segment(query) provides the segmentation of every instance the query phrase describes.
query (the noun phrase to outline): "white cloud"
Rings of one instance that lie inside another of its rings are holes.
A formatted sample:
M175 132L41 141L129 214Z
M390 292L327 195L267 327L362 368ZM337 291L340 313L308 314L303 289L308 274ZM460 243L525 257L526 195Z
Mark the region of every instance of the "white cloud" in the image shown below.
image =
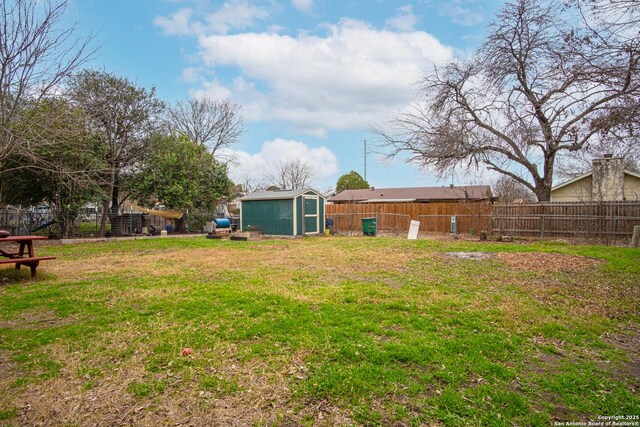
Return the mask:
M397 13L394 17L387 20L386 22L386 26L393 29L400 31L413 31L415 27L419 20L418 16L413 13L413 8L410 4L401 7L397 9Z
M187 67L182 70L181 75L179 79L180 82L187 83L195 83L201 80L201 77L200 72L197 68L193 67Z
M198 89L189 91L189 95L192 97L199 98L203 98L222 99L231 98L231 91L226 87L216 80L210 81L204 81Z
M252 27L257 20L266 19L269 15L265 9L255 6L245 1L234 0L234 1L225 2L219 10L206 16L206 20L209 28L214 32L220 34L225 34L234 29L244 29Z
M184 8L177 11L168 17L160 16L156 16L153 21L154 24L162 29L165 35L186 35L195 34L196 30L191 22L192 10L188 8Z
M477 10L473 10L466 5L464 0L454 0L442 5L439 12L441 15L449 17L454 23L465 26L473 26L483 21L484 17L482 12Z
M313 9L314 4L314 0L291 0L292 5L299 11L308 13L309 12Z
M268 33L280 33L286 30L286 28L282 26L278 25L270 25L267 30Z
M248 33L232 35L212 35L199 37L200 53L205 66L214 68L220 66L237 67L243 77L236 80L230 90L234 96L234 100L250 111L246 118L254 120L281 120L290 122L299 129L315 135L321 135L328 129L365 129L389 113L408 104L415 92L414 85L433 63L441 63L450 59L453 54L452 49L441 44L435 37L422 31L398 32L376 29L363 22L355 20L343 20L335 25L327 25L328 34L324 36L301 34L295 37L270 33Z
M204 14L204 22L192 19L194 13L192 9L188 8L180 9L168 17L160 16L156 16L153 21L154 24L162 29L165 35L187 35L226 34L232 30L240 30L252 27L256 21L266 19L269 15L266 9L253 5L249 2L241 0L231 0L224 3L219 9L214 12Z
M285 162L299 159L312 167L317 180L335 177L338 172L338 163L337 158L331 150L325 147L311 147L302 142L283 139L276 139L262 143L261 151L255 154L251 154L244 151L227 149L223 151L221 155L232 160L229 165L229 172L231 179L235 182L241 183L249 176L256 180L262 178L281 162Z

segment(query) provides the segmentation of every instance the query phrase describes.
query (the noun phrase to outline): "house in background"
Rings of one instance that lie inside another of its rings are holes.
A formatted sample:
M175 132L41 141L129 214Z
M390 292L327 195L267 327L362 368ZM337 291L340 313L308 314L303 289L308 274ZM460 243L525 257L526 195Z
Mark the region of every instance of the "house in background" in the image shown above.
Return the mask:
M355 190L345 190L334 196L328 199L328 202L337 204L360 203L418 203L441 202L456 202L490 200L493 198L492 194L491 187L487 185L478 185L476 186L421 187L393 188L375 188Z
M551 202L592 202L615 201L640 201L640 174L624 169L624 158L614 158L610 154L601 159L593 159L592 164L592 172L583 175L555 186L551 191Z
M240 219L240 226L242 231L258 230L268 235L299 236L300 235L321 234L325 233L325 199L322 195L311 189L299 189L297 190L273 191L265 191L252 193L241 198Z

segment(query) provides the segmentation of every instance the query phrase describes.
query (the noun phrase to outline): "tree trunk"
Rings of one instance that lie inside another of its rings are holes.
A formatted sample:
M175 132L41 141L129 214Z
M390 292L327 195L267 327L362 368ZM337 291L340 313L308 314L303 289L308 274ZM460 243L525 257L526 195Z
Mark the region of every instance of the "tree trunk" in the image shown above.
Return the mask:
M70 219L70 214L63 201L59 193L56 193L50 205L51 210L55 224L52 228L52 230L55 229L57 237L63 239L68 238L73 225Z
M117 214L119 211L119 181L118 177L116 173L114 173L114 176L112 190L111 198L112 196L111 207L111 213Z
M100 232L99 233L100 237L104 237L106 233L106 226L107 216L109 212L109 198L111 197L107 197L103 202L103 209L100 228ZM115 165L111 165L109 187L109 196L111 196L113 195L115 185L116 175Z
M60 232L61 238L68 238L72 237L71 232L73 230L74 226L75 219L72 214L67 212L63 212L61 216L60 225Z
M550 196L551 190L550 186L547 185L543 183L541 183L536 186L535 193L539 202L546 202L550 201Z
M102 215L100 225L99 237L103 237L105 236L107 216L109 208L109 200L105 199L103 202Z
M537 197L539 202L546 202L550 201L550 196L552 185L553 175L553 171L555 160L555 153L547 153L544 160L542 180L536 180L536 188L535 193Z

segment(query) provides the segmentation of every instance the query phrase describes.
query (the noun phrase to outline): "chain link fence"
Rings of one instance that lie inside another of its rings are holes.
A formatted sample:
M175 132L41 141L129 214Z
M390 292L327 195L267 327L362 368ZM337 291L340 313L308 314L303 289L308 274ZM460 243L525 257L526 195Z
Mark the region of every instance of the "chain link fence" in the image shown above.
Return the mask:
M52 215L48 208L44 207L32 207L27 209L23 209L11 207L0 209L0 229L8 231L13 235L45 234L49 234L49 228L54 224Z
M203 233L205 229L205 223L216 217L215 213L209 212L186 213L181 220L166 219L160 216L137 213L108 214L105 231L107 236L129 236L140 235L145 231L149 234L159 234L161 230L184 233ZM42 235L60 238L53 215L48 207L37 207L21 208L8 206L0 209L0 229L6 230L13 235ZM97 237L100 233L102 213L94 209L89 212L82 211L77 217L69 237L82 238Z

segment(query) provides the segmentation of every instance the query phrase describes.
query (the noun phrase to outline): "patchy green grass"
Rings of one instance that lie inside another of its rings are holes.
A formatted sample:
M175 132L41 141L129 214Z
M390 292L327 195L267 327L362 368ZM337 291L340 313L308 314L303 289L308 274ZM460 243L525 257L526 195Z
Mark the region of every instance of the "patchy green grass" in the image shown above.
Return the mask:
M598 415L640 415L638 342L639 336L640 250L554 243L512 244L372 238L317 237L308 239L238 242L191 239L154 239L40 248L38 254L56 255L60 259L41 264L36 281L12 270L0 270L0 423L113 424L169 424L194 420L203 424L267 425L295 423L305 425L467 425L549 425L556 421L597 421ZM487 252L495 254L480 260L448 257L447 252ZM193 353L181 355L187 346Z

